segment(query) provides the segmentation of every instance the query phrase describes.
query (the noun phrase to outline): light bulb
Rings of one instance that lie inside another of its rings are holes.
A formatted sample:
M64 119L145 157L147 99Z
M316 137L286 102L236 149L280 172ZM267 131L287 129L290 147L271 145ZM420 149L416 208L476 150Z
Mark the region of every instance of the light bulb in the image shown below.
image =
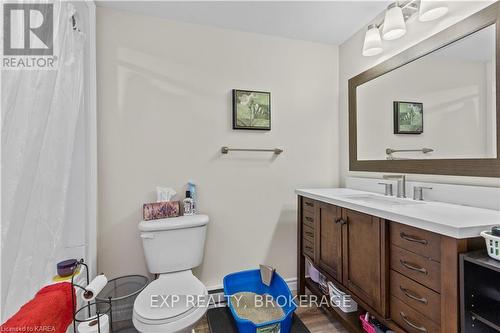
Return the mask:
M439 1L421 0L419 10L419 21L424 22L432 21L439 18L443 16L448 12L448 8L447 4L443 1Z
M390 4L386 11L385 16L382 33L383 40L393 40L402 37L406 32L406 25L401 7L399 7L397 3Z
M365 36L362 54L364 56L374 56L380 54L383 50L382 46L382 42L379 30L375 24L373 24L368 26Z

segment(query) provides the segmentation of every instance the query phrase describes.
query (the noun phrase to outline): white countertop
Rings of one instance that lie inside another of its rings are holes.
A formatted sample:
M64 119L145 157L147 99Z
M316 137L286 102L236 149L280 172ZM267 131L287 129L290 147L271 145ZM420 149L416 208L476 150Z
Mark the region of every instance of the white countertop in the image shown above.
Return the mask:
M488 230L494 225L500 225L500 211L431 201L416 202L411 199L392 199L379 194L343 188L326 188L322 189L299 189L294 192L298 195L336 205L371 215L430 231L443 235L461 239L465 238L478 237L481 231ZM372 197L376 200L363 200L364 196ZM398 201L399 203L391 204L390 200ZM384 202L387 198L388 202Z

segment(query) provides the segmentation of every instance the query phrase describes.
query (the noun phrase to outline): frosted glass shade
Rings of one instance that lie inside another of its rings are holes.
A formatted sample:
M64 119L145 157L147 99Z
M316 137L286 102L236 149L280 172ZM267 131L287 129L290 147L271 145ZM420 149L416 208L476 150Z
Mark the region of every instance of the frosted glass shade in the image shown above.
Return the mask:
M382 33L383 40L393 40L402 37L406 32L406 26L402 10L400 7L395 4L391 4L386 11L385 16Z
M375 25L370 25L367 30L365 36L363 48L362 53L363 56L374 56L380 54L383 50L382 46L382 42L379 30Z
M448 12L448 8L447 4L443 1L439 1L421 0L419 11L419 21L426 22L434 20L439 18L443 16Z

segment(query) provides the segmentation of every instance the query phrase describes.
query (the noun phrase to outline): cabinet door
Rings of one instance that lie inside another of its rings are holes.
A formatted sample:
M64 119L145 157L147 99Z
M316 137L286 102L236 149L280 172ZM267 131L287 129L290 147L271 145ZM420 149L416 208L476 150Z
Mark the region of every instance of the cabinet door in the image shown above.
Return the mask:
M342 282L342 226L341 221L342 213L342 209L333 205L327 204L320 204L319 209L319 226L317 234L317 239L319 239L317 261L319 266L326 272L339 282Z
M384 273L382 267L385 254L384 246L385 238L383 234L385 231L385 223L382 229L382 219L347 209L343 209L343 277L343 283L346 287L380 314L385 315L386 308L385 301L386 280L383 275Z

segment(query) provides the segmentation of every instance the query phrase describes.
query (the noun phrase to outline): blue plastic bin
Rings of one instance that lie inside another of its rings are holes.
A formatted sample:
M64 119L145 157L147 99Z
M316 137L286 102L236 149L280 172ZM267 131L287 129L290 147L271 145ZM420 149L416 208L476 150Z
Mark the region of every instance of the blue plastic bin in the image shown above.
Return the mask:
M291 329L293 314L297 307L292 300L293 296L287 284L284 280L278 273L274 273L272 281L269 287L262 283L259 269L233 273L224 277L223 282L224 290L226 297L228 297L228 304L237 326L239 333L289 333ZM230 297L239 292L251 292L262 295L267 294L272 296L282 308L285 316L279 320L256 324L248 320L238 317L234 308L229 299Z

